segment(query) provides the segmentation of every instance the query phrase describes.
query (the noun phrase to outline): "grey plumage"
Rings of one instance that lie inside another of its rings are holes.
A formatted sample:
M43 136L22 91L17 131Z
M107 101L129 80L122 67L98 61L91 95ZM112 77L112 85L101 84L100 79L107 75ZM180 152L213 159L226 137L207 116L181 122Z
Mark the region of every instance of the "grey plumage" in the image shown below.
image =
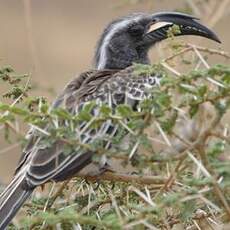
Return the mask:
M214 33L195 21L193 17L187 15L176 13L163 13L159 14L137 14L114 21L106 28L99 41L95 57L96 70L86 72L71 81L53 103L53 108L62 107L66 109L74 115L79 113L86 104L95 100L96 104L92 112L94 117L98 117L98 107L103 103L108 105L113 112L118 104L126 104L130 106L134 109L138 109L139 103L144 99L150 96L150 89L159 83L161 77L158 73L135 75L132 63L136 62L144 64L149 62L147 53L150 47L160 40L167 38L166 33L167 29L173 24L173 21L184 24L188 24L190 29L186 30L185 34L193 34L208 37L213 40L219 40ZM35 130L31 130L28 136L28 144L24 150L12 181L3 192L0 196L0 229L4 229L15 215L20 207L33 191L36 187L45 183L50 180L61 181L71 177L91 162L94 152L86 149L79 145L70 154L66 155L63 150L66 144L61 140L57 140L49 147L42 144L44 136L38 134ZM87 122L82 122L79 126L76 132L76 139L83 143L91 143L97 138L102 138L109 135L110 139L116 135L118 126L109 119L101 123L99 127L92 129ZM165 20L170 23L162 24L150 31L152 25ZM104 144L104 148L110 148L110 141L106 139ZM68 125L68 122L62 122L61 125ZM45 129L49 131L49 125Z

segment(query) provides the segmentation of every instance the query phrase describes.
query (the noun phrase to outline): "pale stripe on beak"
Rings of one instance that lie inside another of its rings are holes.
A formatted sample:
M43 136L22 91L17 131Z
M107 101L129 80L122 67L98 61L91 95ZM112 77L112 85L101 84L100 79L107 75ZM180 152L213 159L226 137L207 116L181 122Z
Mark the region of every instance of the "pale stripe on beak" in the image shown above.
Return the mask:
M148 30L147 33L149 33L159 29L168 25L173 25L173 23L171 22L157 22L153 24L152 24Z

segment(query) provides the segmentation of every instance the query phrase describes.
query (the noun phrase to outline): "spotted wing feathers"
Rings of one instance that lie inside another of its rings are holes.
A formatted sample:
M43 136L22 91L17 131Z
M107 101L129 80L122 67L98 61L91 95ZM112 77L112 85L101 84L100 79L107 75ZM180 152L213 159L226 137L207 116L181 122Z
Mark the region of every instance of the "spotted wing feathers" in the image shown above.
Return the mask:
M140 101L149 96L149 89L155 86L158 80L158 76L152 75L136 76L133 72L133 68L129 68L121 71L109 70L88 72L75 79L68 84L64 91L53 104L54 107L58 107L62 106L67 109L73 114L78 114L86 103L93 101L97 102L95 108L93 109L94 117L99 115L98 107L103 103L107 104L114 111L115 107L120 104L127 104L134 108L137 106ZM72 176L88 164L89 164L93 154L91 151L84 149L80 146L76 147L71 154L66 155L63 150L64 143L61 140L54 143L49 147L42 146L42 138L40 137L34 138L32 133L30 143L25 150L18 167L17 172L25 171L26 175L26 182L29 187L34 187L49 180L62 180ZM110 120L107 120L100 125L97 129L92 129L88 122L82 122L75 137L84 144L92 143L97 138L101 138L106 135L112 137L116 134L118 126ZM104 147L109 148L110 144L108 140Z

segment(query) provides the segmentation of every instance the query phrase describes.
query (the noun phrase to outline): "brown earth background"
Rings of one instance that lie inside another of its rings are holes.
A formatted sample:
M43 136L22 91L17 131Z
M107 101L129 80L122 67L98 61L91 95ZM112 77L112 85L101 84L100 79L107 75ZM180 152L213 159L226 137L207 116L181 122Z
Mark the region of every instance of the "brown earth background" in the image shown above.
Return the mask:
M150 12L182 9L185 5L186 0L156 0L148 1L143 0L138 3L134 0L133 1L121 0L0 0L0 60L1 66L6 65L10 65L19 73L29 73L32 77L32 81L38 87L31 93L37 95L43 95L52 100L57 92L61 90L68 81L75 75L91 68L95 45L98 38L105 25L114 18L133 12L145 11ZM202 39L190 37L185 39L196 44L201 44L213 48L222 49L228 52L230 51L230 7L223 16L213 28L222 40L222 45ZM0 155L0 180L6 182L10 179L21 152L19 147ZM0 151L6 147L15 144L5 142L2 133L0 136ZM159 56L157 51L154 48L151 52L152 62L156 61ZM0 85L0 94L4 94L4 88ZM215 58L212 62L219 62Z

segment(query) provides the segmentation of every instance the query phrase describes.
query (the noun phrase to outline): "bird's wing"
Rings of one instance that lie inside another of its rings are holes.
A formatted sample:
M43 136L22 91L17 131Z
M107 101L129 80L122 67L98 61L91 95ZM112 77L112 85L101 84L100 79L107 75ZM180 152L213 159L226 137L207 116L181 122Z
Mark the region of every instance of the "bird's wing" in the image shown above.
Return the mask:
M149 92L145 90L156 85L157 75L150 75L136 76L133 72L133 68L129 68L118 72L110 70L100 71L94 71L80 83L76 79L72 81L54 103L54 107L62 106L72 113L75 114L79 113L87 102L96 101L96 106L92 109L93 117L97 117L99 115L99 111L98 107L103 103L107 104L114 112L114 108L119 104L127 104L133 107L135 107L139 101L147 97ZM31 137L31 141L25 151L25 153L19 165L18 173L22 171L26 173L26 180L28 185L33 187L52 179L57 180L62 180L72 176L79 171L85 166L90 163L93 152L84 148L80 145L76 147L70 153L66 154L64 149L69 145L61 140L57 140L48 146L44 142L46 141L46 137L38 135L35 132ZM89 122L82 122L76 131L76 139L83 144L90 144L97 138L101 138L106 135L112 137L116 134L118 126L108 119L95 129L88 125ZM108 141L104 146L108 148L110 143ZM63 123L68 126L68 121Z
M63 106L63 104L65 100L65 98L71 97L75 92L77 92L85 80L91 77L92 76L94 76L95 71L87 71L89 72L85 72L76 77L69 82L64 89L61 94L59 94L52 104L52 108L57 108ZM35 144L38 139L38 137L35 132L35 129L31 128L28 132L26 136L27 141L27 145L26 146L23 150L22 154L20 158L17 166L15 170L15 174L17 174L26 161L31 152L31 151Z
M85 93L90 90L88 83L92 81L97 82L99 87L99 81L101 78L101 81L107 76L112 74L117 71L108 70L102 71L91 70L93 71L88 71L81 74L70 81L66 86L60 95L55 99L53 103L52 108L64 107L65 108L74 108L77 104L79 100L78 97L78 91L83 88L85 88ZM27 166L35 152L39 155L42 155L39 153L44 151L40 144L42 138L40 134L32 127L27 134L26 140L28 140L26 146L23 150L21 157L15 170L15 175L22 171L24 172L26 170L22 170ZM51 154L47 154L47 159L49 155L56 155L52 153L56 145L57 148L57 144L55 144L50 148L46 150ZM94 91L95 86L92 86L92 87ZM82 94L84 93L79 93Z

